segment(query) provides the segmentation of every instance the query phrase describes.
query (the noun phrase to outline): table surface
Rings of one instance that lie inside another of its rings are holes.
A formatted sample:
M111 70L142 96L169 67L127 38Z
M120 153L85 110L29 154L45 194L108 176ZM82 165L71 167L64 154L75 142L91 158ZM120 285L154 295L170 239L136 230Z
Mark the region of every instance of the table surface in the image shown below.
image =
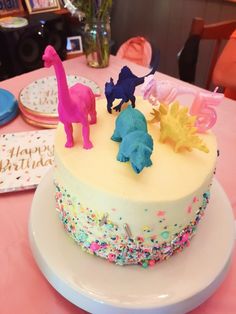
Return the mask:
M18 313L31 314L82 314L87 313L72 304L60 295L46 280L38 268L34 260L29 246L28 229L28 221L34 190L1 194L0 197L0 265L1 269L0 282L0 313L9 314ZM217 109L218 119L212 131L216 134L220 153L217 168L216 177L227 194L236 217L236 167L234 163L236 159L236 101L225 98L222 103ZM148 69L111 55L109 67L102 69L95 69L87 67L84 56L64 61L65 73L80 75L94 81L100 86L102 93L101 97L104 97L104 83L112 77L116 82L121 67L127 64L136 75L141 76L148 73ZM236 314L236 253L234 252L230 269L223 283L213 296L195 310L191 311L191 314ZM54 74L53 68L48 69L44 68L0 82L0 88L5 88L14 94L18 98L20 90L33 81L40 78ZM0 133L16 132L20 131L35 130L35 127L26 124L20 115L14 121L0 128ZM167 76L158 72L155 78L172 80L179 84L190 85ZM178 98L181 102L186 105L192 102L192 97L185 95ZM136 90L136 95L140 94L140 86Z

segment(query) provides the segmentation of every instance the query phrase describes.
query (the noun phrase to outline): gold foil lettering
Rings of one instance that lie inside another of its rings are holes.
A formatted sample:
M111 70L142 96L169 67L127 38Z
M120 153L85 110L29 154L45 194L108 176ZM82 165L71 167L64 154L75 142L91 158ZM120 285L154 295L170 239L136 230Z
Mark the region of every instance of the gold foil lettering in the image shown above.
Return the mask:
M50 166L54 164L54 146L47 145L35 146L36 147L23 148L19 145L20 146L15 146L10 148L7 152L8 158L1 160L0 158L0 173L6 172L23 170L30 169L34 169L40 167L45 167Z

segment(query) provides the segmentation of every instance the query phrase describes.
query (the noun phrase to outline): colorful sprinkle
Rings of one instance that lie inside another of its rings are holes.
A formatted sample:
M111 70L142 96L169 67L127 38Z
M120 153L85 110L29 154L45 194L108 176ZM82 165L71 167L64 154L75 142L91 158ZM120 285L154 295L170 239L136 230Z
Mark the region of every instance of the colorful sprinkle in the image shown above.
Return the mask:
M143 231L146 232L150 232L151 230L152 229L148 226L143 226Z
M192 213L192 206L190 206L192 205L188 206L187 211L189 214Z
M199 201L197 197L194 197L193 199L193 203L197 203Z
M148 262L143 262L142 265L143 268L147 268L148 266Z
M110 219L106 213L98 213L90 208L83 207L77 198L71 195L62 187L56 184L56 208L67 232L84 250L91 254L95 254L110 261L120 265L129 264L140 264L145 268L149 266L153 266L158 262L167 259L174 254L183 250L183 248L189 245L192 237L196 231L197 225L203 216L206 207L209 201L210 194L208 192L204 193L201 199L201 203L196 212L195 217L187 226L183 226L176 224L171 225L177 227L180 231L171 236L168 225L163 227L167 229L163 231L159 235L146 233L145 236L141 234L133 238L129 225L126 223L120 226ZM151 228L145 225L144 230L148 233ZM163 219L156 223L160 223L164 221ZM165 241L159 240L160 236ZM103 225L100 224L103 219ZM122 231L124 227L125 233Z
M164 231L161 233L161 237L166 240L167 239L169 238L169 232L168 231Z
M155 260L150 260L148 263L150 267L151 265L151 267L155 265Z
M132 238L132 234L129 226L126 222L123 226L126 233L129 238Z
M160 210L155 214L159 217L161 217L165 216L165 211Z
M94 252L100 249L100 245L96 242L92 242L90 246L90 249Z

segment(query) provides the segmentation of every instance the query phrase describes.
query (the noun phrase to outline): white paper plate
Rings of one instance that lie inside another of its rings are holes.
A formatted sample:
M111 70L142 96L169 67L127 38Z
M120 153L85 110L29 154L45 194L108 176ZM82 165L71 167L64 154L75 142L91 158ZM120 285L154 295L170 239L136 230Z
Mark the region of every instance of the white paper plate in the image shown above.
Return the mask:
M19 96L19 100L23 107L30 112L36 114L49 116L53 116L58 117L57 108L58 103L57 90L57 81L55 76L48 76L50 77L45 77L37 80L33 82L27 86L21 91ZM100 95L100 89L98 85L93 81L83 77L75 75L67 75L67 80L69 88L70 87L77 83L81 83L90 87L95 95Z

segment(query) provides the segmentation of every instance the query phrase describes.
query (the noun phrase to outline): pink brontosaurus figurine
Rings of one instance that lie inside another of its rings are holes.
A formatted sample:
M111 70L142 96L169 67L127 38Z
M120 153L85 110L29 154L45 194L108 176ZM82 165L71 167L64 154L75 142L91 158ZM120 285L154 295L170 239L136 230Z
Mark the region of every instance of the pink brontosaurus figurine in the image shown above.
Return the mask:
M176 85L170 81L166 80L156 80L153 75L148 75L150 76L145 77L144 83L141 89L143 96L144 99L148 99L151 104L153 105L157 105L161 103L168 105L175 100L178 95L183 94L191 94L196 95L196 91L192 88L189 87L179 86Z
M65 147L73 147L73 128L72 123L82 123L83 148L88 149L93 147L92 143L89 138L89 124L95 124L97 120L96 116L95 99L95 95L89 87L82 84L78 83L68 89L67 81L63 65L61 60L54 48L52 46L48 45L45 50L42 58L44 61L44 66L49 67L54 66L54 68L57 80L58 92L58 106L59 120L63 123L66 134L67 139ZM90 121L88 120L90 115Z

